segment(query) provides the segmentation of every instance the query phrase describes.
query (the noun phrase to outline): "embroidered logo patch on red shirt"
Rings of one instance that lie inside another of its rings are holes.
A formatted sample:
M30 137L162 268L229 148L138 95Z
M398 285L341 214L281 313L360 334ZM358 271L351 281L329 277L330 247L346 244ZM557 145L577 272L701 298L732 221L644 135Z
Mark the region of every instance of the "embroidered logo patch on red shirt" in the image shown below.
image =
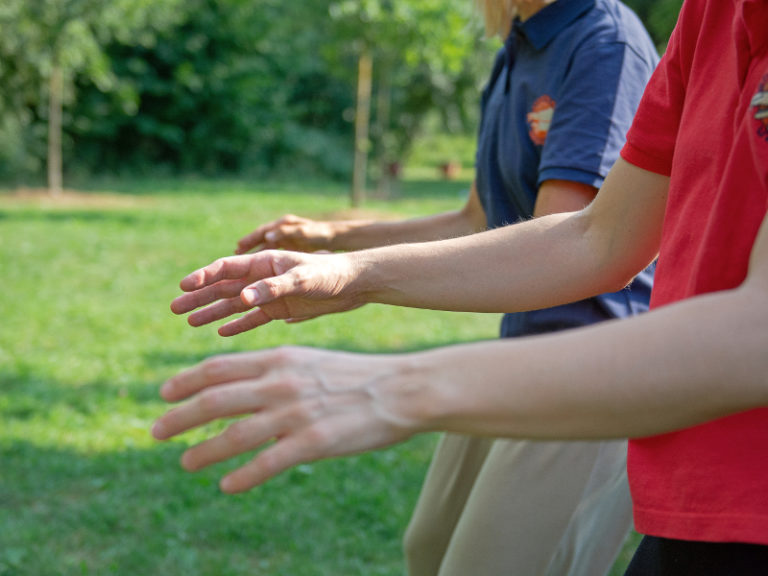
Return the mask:
M754 118L759 122L758 131L758 135L768 141L768 75L763 77L757 92L753 97L750 104L755 111Z

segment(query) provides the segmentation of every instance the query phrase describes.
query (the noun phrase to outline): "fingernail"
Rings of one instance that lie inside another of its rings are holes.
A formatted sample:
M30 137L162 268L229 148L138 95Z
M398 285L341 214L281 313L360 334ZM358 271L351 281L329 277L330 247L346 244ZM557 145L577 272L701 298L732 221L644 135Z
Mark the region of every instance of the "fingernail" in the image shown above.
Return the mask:
M277 239L277 235L275 231L265 232L265 240L269 241L273 241Z
M247 289L243 291L242 296L246 302L251 305L257 305L260 301L260 297L259 293L257 289Z
M180 460L180 464L184 470L192 472L195 471L195 467L191 456L190 456L188 450L182 454Z
M159 393L161 397L166 398L169 393L170 393L172 388L172 384L170 380L164 383L160 388L160 389Z
M151 429L151 433L154 438L159 440L165 438L165 429L163 425L159 422L155 422Z
M233 488L233 482L228 475L220 481L220 490L226 493L230 492Z

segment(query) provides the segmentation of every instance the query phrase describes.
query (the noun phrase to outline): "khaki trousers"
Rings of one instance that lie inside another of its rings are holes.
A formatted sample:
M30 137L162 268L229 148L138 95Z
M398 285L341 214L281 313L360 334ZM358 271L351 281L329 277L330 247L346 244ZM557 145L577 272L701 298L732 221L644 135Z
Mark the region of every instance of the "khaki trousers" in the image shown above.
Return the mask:
M626 477L626 442L532 442L444 435L437 448L404 540L407 567L409 576L602 576L609 571L631 527L631 504Z

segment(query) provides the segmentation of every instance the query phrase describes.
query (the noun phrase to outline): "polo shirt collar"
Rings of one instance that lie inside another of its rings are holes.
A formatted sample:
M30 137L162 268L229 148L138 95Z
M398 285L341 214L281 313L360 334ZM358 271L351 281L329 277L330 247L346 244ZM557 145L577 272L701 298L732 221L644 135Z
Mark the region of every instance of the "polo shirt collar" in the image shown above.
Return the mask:
M595 5L596 0L559 0L546 6L524 22L517 20L513 23L513 33L509 35L508 42L514 42L514 36L519 36L532 45L534 49L541 50L551 41L566 27L589 10Z

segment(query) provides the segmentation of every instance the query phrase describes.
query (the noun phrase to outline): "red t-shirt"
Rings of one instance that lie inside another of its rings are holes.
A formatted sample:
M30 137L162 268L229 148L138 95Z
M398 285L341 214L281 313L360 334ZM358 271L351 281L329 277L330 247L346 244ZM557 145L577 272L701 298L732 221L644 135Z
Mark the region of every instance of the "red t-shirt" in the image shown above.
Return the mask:
M699 294L738 287L746 275L751 248L768 206L768 2L757 0L686 0L666 53L647 88L621 156L633 165L672 177L651 307L658 307ZM648 535L687 540L758 543L768 545L768 409L757 409L677 432L630 442L628 467L637 530Z

